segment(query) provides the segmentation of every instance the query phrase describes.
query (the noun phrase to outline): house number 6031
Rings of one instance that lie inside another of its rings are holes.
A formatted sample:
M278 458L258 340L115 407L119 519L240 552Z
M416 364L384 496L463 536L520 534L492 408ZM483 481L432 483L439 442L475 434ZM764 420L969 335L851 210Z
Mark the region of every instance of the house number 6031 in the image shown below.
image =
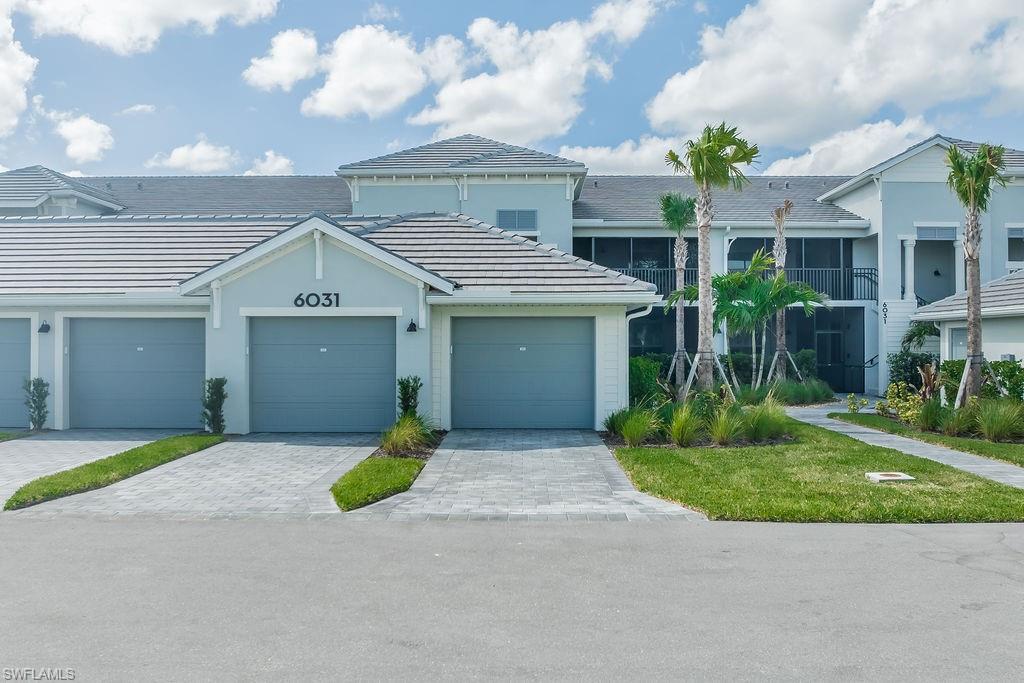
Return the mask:
M340 292L314 292L312 293L298 293L292 302L295 307L340 307Z

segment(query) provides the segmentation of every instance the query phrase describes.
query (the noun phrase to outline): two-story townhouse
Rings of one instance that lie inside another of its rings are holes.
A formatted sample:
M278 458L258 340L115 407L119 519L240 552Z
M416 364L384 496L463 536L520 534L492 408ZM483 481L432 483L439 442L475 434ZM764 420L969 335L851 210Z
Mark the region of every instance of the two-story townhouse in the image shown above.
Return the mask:
M579 162L474 136L462 136L338 167L335 175L272 177L68 177L37 165L0 175L0 424L22 425L21 382L31 375L51 382L51 427L196 427L200 386L204 376L229 378L228 431L363 431L380 429L395 417L395 378L415 374L424 381L420 407L442 427L598 427L607 414L628 402L628 354L672 349L672 319L658 303L675 285L671 262L672 240L658 219L658 197L666 191L693 192L689 179L669 176L594 176ZM944 188L943 148L953 143L970 150L973 144L936 137L855 177L753 177L743 192L717 192L711 251L715 271L743 267L757 248L770 247L774 231L769 212L788 198L796 205L788 225L788 273L828 295L832 305L810 317L788 316L791 349L816 349L820 374L841 391L885 390L885 353L894 350L917 304L953 293L964 278L955 240L963 214ZM1003 275L1024 244L1020 187L1000 191L986 220L985 279ZM688 308L688 347L694 347L695 311ZM1013 167L1024 154L1010 153Z

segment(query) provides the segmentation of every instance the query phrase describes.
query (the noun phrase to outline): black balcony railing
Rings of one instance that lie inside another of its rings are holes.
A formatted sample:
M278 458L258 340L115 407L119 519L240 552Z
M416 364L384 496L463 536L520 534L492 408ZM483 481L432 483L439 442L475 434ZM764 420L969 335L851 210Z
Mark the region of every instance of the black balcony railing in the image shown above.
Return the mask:
M834 300L877 300L878 284L877 268L858 268L786 268L787 279L792 282L804 282L819 292ZM676 289L675 270L671 268L620 268L622 273L656 285L659 294L666 295ZM685 284L694 284L697 280L697 269L685 269L684 274Z

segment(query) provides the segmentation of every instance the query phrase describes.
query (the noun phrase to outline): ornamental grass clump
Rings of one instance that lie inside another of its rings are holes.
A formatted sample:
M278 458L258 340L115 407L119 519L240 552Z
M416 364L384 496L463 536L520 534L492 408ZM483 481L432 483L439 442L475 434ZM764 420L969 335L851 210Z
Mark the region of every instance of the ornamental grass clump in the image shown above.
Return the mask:
M1004 399L1000 400L984 400L979 402L977 413L977 429L985 439L995 442L1016 440L1021 437L1024 432L1024 406L1016 401Z
M719 409L709 422L707 428L709 436L714 443L720 446L729 446L743 435L745 428L745 421L743 413L737 405L733 404Z
M938 397L934 397L923 402L917 415L915 426L924 431L938 431L946 419L945 413L949 410L944 407Z
M699 439L704 429L704 422L697 413L691 402L675 406L668 424L668 435L672 443L681 447L688 447Z
M620 427L620 435L629 447L637 447L660 430L661 424L655 411L647 408L634 408L627 416Z
M777 439L788 433L788 420L783 407L773 395L770 393L760 404L746 408L745 415L746 438L753 442L763 442Z
M396 423L382 434L380 450L387 455L394 456L411 453L423 450L433 442L434 437L433 432L427 420L421 416L414 414L408 414L400 416Z
M938 429L946 436L970 436L977 431L978 406L976 399L971 399L964 407L957 409L947 409L941 419Z
M609 433L618 436L622 436L622 426L633 410L629 408L622 408L607 415L603 422L604 429Z

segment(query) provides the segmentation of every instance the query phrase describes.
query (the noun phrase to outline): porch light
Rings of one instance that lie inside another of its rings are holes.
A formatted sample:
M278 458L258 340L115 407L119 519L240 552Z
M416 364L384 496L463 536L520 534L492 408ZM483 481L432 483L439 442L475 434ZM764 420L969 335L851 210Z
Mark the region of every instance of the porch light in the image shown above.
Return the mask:
M411 319L406 329L407 332L414 332L418 331L418 327L415 321Z
M38 329L38 333L44 334L50 332L51 328L50 324L44 320L40 325Z

